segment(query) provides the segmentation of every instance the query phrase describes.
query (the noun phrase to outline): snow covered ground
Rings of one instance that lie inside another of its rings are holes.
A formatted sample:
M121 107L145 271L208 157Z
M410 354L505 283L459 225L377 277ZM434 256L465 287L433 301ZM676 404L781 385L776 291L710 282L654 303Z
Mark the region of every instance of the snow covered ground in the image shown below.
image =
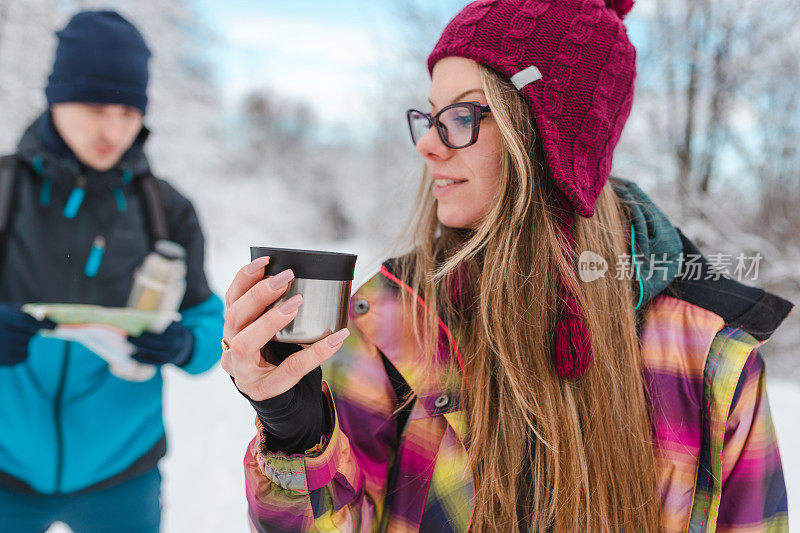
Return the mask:
M768 393L779 443L779 447L783 463L784 475L787 487L790 519L790 532L800 532L800 427L798 415L800 411L800 385L795 381L774 380L768 383Z

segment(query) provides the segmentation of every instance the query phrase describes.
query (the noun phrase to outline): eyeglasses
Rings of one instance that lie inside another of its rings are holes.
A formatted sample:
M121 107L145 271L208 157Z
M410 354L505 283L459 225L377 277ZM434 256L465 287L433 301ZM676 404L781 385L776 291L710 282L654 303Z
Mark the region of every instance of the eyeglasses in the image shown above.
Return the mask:
M488 105L483 105L477 102L460 102L445 107L433 116L424 112L413 109L408 110L406 114L412 140L415 146L431 127L435 126L440 138L445 145L453 149L465 148L475 143L478 139L479 127L484 114L489 113L490 109Z

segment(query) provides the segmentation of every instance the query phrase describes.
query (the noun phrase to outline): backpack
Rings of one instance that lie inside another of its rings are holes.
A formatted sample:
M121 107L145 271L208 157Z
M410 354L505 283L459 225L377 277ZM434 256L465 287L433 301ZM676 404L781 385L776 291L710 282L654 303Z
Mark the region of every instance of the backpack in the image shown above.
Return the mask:
M167 208L161 186L155 177L149 172L140 178L139 183L144 197L145 215L152 245L159 240L169 240L170 235ZM0 157L0 259L4 256L5 245L11 224L11 219L17 174L18 162L16 155L7 155Z

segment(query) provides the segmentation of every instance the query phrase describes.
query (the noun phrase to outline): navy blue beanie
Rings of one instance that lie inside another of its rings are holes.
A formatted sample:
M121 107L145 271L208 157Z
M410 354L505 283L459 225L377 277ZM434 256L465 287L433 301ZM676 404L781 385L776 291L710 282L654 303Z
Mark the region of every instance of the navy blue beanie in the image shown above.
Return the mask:
M53 69L48 79L46 93L48 104L63 102L82 102L106 104L121 104L136 108L145 113L147 104L148 60L151 54L141 34L134 26L115 11L82 11L73 16L65 28L57 33L58 42Z

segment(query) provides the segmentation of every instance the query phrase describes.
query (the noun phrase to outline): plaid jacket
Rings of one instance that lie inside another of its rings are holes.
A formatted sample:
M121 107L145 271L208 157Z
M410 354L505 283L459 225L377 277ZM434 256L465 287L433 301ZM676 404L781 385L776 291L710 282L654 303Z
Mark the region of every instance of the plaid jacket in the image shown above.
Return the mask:
M467 420L458 398L458 376L447 376L437 367L427 376L419 375L419 354L408 318L403 313L398 291L410 290L385 267L351 298L350 327L352 334L341 351L325 365L323 388L335 422L333 432L304 455L287 456L270 452L260 427L245 456L246 491L252 530L262 532L332 531L461 532L469 529L474 493L464 442ZM730 292L730 284L712 298L691 283L677 280L647 304L640 332L660 486L662 531L787 531L786 494L776 439L766 395L764 365L758 349L791 310L791 303L749 286L750 303L744 313L728 316L736 306L719 294ZM418 397L402 428L393 413L398 404L396 389L387 372L388 364L398 372ZM442 323L442 338L452 339Z

